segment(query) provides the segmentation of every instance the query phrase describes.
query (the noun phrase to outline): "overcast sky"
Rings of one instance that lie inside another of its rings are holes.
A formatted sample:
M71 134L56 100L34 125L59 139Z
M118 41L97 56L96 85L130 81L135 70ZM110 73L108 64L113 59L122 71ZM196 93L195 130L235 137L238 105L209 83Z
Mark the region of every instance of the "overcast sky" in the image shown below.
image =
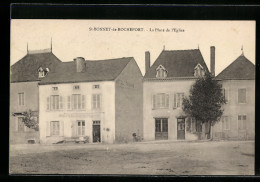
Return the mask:
M160 20L11 20L11 65L18 61L27 54L27 41L29 45L29 50L35 50L49 48L52 37L53 53L62 61L71 61L76 57L83 57L87 60L95 60L116 58L123 57L134 57L142 72L144 74L145 51L150 51L151 55L151 64L155 61L165 46L165 50L174 50L197 49L199 48L209 69L210 67L210 46L216 46L216 75L237 58L242 53L241 48L243 44L244 55L255 64L255 21L182 21ZM144 31L118 31L118 28L140 28ZM98 28L111 28L109 32ZM100 31L89 30L96 28ZM178 33L173 30L181 30ZM170 32L165 32L167 28ZM114 27L117 31L112 30ZM160 31L164 28L164 32Z

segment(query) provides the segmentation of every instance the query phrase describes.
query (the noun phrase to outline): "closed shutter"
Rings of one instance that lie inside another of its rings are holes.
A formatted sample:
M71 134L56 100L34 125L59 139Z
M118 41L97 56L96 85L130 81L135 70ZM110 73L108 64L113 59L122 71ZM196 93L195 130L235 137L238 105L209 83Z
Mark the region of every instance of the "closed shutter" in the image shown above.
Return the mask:
M101 102L102 104L101 95L98 95L97 104L98 107L96 108L101 108Z
M67 101L67 109L70 110L71 108L71 96L68 96Z
M92 107L93 109L97 107L95 107L96 105L96 97L95 96L97 95L92 95Z
M46 124L46 136L50 136L50 121L47 121Z
M85 109L85 104L86 106L85 101L86 103L85 99L85 95L83 95L81 96L82 102L82 109Z
M50 97L47 97L47 103L46 101L47 104L46 109L49 110L50 110Z
M229 102L229 89L226 89L225 95L226 97L226 101Z
M64 136L64 122L62 121L60 121L60 136Z
M165 105L168 109L169 107L169 94L166 94L165 98L166 100L165 101L166 105Z
M174 103L174 108L178 107L177 106L176 101L176 93L174 93L174 101L173 105Z
M63 109L63 100L62 96L59 96L59 109Z
M154 95L156 94L152 95L152 107L155 108L156 108L156 95Z
M16 117L15 118L15 131L18 131L18 119L20 118Z
M72 137L76 137L78 134L77 130L78 128L77 121L71 121L72 123L71 132L72 130Z

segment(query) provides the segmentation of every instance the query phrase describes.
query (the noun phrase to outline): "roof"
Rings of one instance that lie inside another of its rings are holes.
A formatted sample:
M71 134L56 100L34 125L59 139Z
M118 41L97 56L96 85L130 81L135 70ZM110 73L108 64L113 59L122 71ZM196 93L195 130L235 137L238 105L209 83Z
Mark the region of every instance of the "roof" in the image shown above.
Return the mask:
M54 68L55 70L57 64L61 63L61 61L51 52L42 52L40 53L30 53L25 56L20 60L13 65L11 67L11 82L16 82L33 81L37 81L41 80L38 77L38 68L41 67L44 69L48 67L50 71L54 71Z
M106 81L115 80L120 74L126 66L132 59L133 61L133 57L128 57L126 58L122 58L103 60L97 60L93 61L87 60L85 62L86 67L86 71L82 72L76 72L76 67L75 62L64 62L53 72L51 72L44 78L42 80L39 84L43 85L45 84L66 83L85 82L102 81Z
M242 54L234 61L220 73L216 76L216 79L225 80L254 80L255 78L255 65L250 61Z
M156 78L156 70L159 65L162 65L168 71L167 74L167 78L182 77L182 78L189 77L194 77L194 68L196 67L198 63L208 72L208 70L207 65L206 65L199 49L194 49L192 50L163 50L159 56L154 63L145 74L144 78Z

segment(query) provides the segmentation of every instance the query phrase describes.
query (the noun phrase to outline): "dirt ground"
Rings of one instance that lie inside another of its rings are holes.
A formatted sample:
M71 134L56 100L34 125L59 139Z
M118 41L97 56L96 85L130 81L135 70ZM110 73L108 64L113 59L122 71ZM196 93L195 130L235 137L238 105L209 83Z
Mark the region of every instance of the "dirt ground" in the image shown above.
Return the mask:
M33 144L29 145L11 145L10 150L9 169L11 174L117 174L148 175L254 175L254 141L224 141L190 142L180 142L162 141L160 142L145 142L125 144L67 144L45 145Z

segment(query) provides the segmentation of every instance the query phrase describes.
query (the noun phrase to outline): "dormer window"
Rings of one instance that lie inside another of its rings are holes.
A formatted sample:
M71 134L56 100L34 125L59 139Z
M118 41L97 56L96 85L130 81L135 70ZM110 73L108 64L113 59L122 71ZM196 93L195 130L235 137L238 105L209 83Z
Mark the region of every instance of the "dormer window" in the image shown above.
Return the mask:
M156 73L156 78L166 78L167 76L167 70L161 65L160 64L156 70L157 74Z
M41 66L38 70L38 77L41 78L45 77L48 73L49 72L49 68L43 69Z
M194 76L197 77L201 77L205 75L205 72L203 67L199 64L197 64L197 65L194 69Z

